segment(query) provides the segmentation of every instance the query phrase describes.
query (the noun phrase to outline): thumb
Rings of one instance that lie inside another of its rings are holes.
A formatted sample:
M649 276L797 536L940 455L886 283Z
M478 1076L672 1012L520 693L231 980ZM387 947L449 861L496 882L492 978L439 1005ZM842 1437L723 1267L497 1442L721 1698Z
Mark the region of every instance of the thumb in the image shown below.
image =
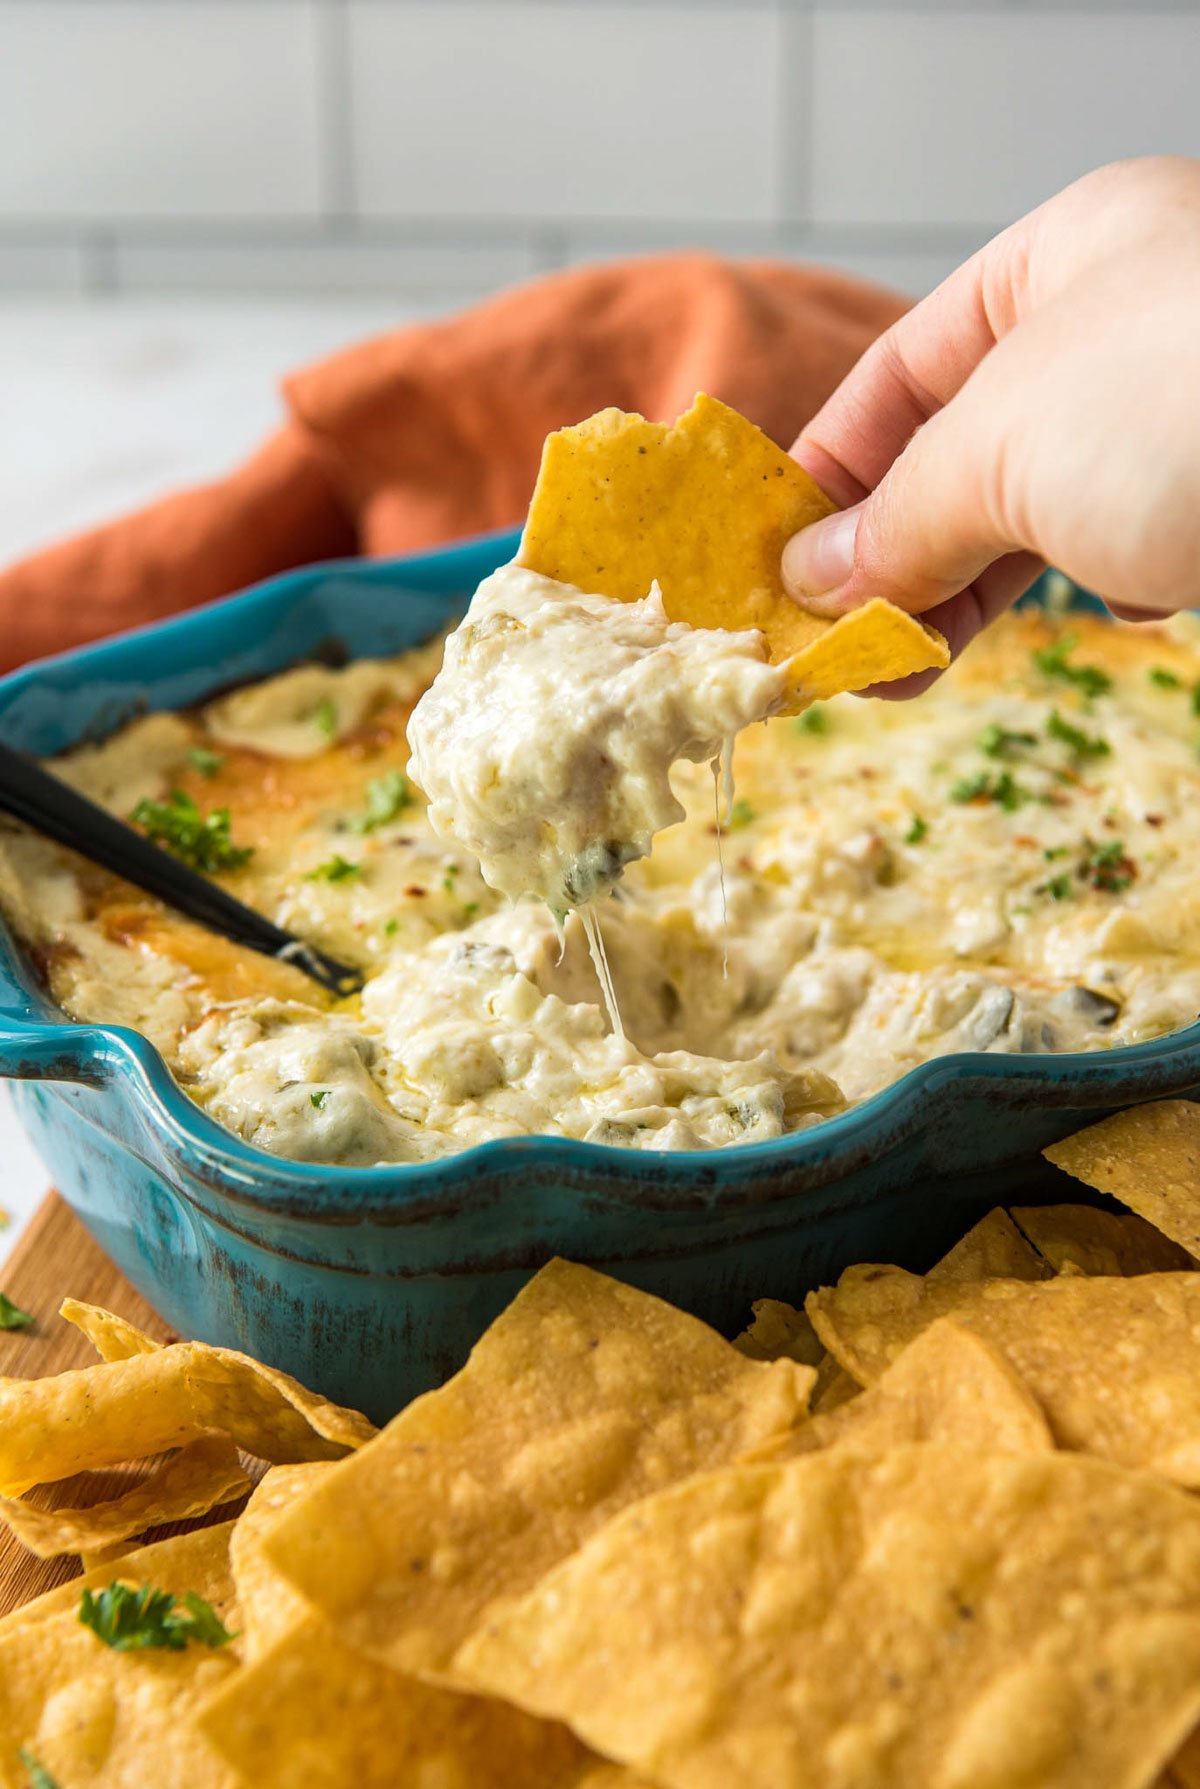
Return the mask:
M991 426L977 426L967 388L919 429L874 490L859 504L810 526L787 542L782 559L782 579L789 594L808 611L832 618L875 597L884 597L911 613L922 613L940 606L973 583L986 568L1021 544L1002 521L998 476L1006 458Z

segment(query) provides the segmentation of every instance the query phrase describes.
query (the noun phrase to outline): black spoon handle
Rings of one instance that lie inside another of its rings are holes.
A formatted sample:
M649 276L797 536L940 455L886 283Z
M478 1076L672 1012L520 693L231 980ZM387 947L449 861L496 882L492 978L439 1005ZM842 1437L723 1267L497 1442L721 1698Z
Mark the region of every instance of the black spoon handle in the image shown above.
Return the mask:
M220 935L263 954L289 961L323 986L342 996L362 988L362 974L292 935L252 909L25 756L0 741L0 810L119 876Z

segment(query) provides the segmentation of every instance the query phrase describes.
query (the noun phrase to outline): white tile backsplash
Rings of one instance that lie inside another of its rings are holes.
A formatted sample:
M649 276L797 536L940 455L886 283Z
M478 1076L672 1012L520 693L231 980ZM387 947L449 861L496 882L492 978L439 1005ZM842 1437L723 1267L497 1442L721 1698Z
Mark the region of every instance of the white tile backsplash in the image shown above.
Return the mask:
M351 293L452 305L543 269L594 257L694 246L735 254L803 253L917 293L928 289L982 238L1086 168L1123 155L1172 149L1200 154L1200 0L0 0L0 292Z
M63 293L80 293L85 285L85 254L82 242L41 243L17 241L6 243L0 239L0 293L40 291Z
M776 7L626 3L546 5L539 0L444 0L395 5L349 0L356 192L362 214L373 217L770 219L778 197L776 73L781 52Z
M786 252L794 258L841 269L914 298L928 294L977 249L981 244L969 235L935 246L897 240L866 246L818 230L798 233L785 239Z
M529 239L523 244L422 241L389 242L329 237L289 242L263 238L255 241L207 243L144 241L117 244L112 267L117 288L135 292L306 294L399 293L460 304L532 275L543 265Z
M818 221L864 225L1003 224L1094 166L1122 157L1167 151L1200 155L1200 12L1141 10L1124 14L999 10L960 16L937 11L857 10L822 5L814 12L814 215Z
M319 204L316 0L9 0L0 6L0 216L70 218L280 216L314 215Z

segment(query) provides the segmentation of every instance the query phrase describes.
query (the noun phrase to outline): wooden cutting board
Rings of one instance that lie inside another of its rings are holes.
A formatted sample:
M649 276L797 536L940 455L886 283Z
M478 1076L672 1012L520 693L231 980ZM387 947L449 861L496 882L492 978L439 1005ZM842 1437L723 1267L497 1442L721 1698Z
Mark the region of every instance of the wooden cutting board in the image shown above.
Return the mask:
M49 1194L16 1245L0 1283L11 1299L36 1319L30 1330L0 1332L0 1376L34 1378L94 1364L98 1356L83 1334L56 1316L62 1298L69 1296L113 1310L160 1340L173 1339L171 1331L117 1270L55 1192ZM0 1615L79 1573L79 1562L73 1556L45 1562L34 1557L0 1523ZM31 1499L49 1507L104 1501L128 1487L128 1474L120 1470L105 1474L95 1473L33 1493ZM189 1523L153 1530L153 1539L199 1523ZM234 1512L234 1506L225 1506L212 1519L225 1520Z

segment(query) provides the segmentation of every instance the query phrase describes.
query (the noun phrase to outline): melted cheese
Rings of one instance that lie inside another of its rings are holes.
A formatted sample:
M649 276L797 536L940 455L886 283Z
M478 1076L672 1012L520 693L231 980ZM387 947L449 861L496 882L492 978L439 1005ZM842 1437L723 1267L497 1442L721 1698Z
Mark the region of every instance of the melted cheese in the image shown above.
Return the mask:
M640 602L625 604L585 593L511 564L481 584L464 621L447 642L444 666L409 722L414 774L427 796L433 829L479 862L486 883L515 900L535 895L560 916L610 891L627 863L648 855L654 835L684 818L684 809L670 787L669 768L680 759L710 763L750 721L764 719L781 706L786 691L782 671L768 663L762 634L697 628L668 621L657 586Z
M438 837L418 789L387 822L364 827L371 781L406 770L405 721L436 666L436 652L268 681L193 716L152 716L54 766L119 812L180 786L206 808L228 806L234 842L255 846L247 866L222 879L235 893L368 972L362 998L334 1005L297 971L207 936L146 898L13 826L0 831L0 905L45 967L54 995L77 1018L136 1024L154 1039L191 1097L245 1139L286 1156L339 1164L430 1159L487 1138L545 1132L645 1148L708 1148L781 1134L886 1085L911 1065L953 1051L1093 1050L1162 1035L1200 1012L1200 722L1191 708L1200 655L1195 628L1129 629L1074 616L1065 625L1030 613L1000 622L922 699L891 705L839 697L810 721L773 720L738 739L735 821L724 838L724 901L717 866L712 774L704 762L677 764L669 793L686 815L627 868L617 897L596 904L628 1036L609 1027L577 914L560 929L544 904L510 904L487 883L464 845ZM1065 663L1105 667L1113 687L1089 700L1079 680L1041 670L1035 658L1067 625L1078 640ZM207 778L188 758L198 744L223 759ZM660 786L645 798L652 828L667 806ZM761 666L750 651L736 674L750 689ZM320 873L337 856L353 867L334 881Z

